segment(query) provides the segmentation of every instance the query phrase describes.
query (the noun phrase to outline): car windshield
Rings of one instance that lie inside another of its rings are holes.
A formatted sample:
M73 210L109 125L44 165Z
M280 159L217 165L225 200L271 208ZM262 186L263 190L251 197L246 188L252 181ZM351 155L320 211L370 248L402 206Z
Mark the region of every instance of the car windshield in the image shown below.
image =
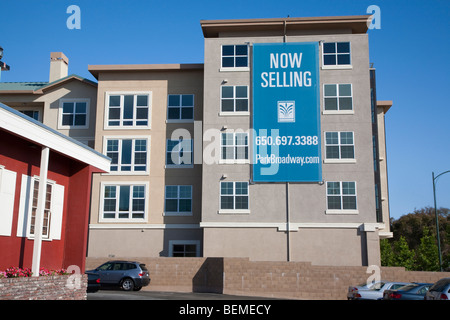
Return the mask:
M407 291L411 290L417 287L418 286L420 285L416 284L408 284L410 285L406 285L399 288L396 290Z
M430 291L443 291L447 284L448 285L450 283L450 279L442 279L444 280L440 280L433 285L430 289Z

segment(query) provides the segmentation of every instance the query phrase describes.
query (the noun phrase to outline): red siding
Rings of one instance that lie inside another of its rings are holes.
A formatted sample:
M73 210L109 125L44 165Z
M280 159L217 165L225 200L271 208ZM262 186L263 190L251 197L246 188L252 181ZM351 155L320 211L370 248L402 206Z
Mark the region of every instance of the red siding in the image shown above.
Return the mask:
M52 269L66 268L72 264L78 265L84 273L84 265L87 239L91 176L93 170L90 166L51 151L49 161L48 179L53 180L58 184L64 186L64 204L61 236L61 240L42 241L41 267ZM0 271L12 266L25 267L31 267L33 248L33 241L23 237L17 237L17 231L22 174L30 176L39 175L41 147L6 132L0 130L0 164L4 165L6 169L17 173L12 228L10 237L0 235Z

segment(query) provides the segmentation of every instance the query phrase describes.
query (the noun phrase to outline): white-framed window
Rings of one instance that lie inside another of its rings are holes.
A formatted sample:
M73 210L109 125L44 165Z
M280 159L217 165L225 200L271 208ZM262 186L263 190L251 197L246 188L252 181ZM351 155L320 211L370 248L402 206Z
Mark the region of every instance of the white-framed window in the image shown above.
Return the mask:
M357 205L357 201L356 182L351 182L333 181L326 183L327 189L327 208L326 213L329 214L337 213L338 214L358 214Z
M104 154L111 158L110 174L148 174L150 165L150 136L134 136L129 138L125 137L114 137L104 136Z
M115 93L109 92L106 94L105 129L146 129L150 128L151 119L151 92L123 93Z
M169 240L169 257L200 257L200 241L198 240Z
M42 236L44 240L60 240L61 238L62 223L64 200L64 186L60 185L53 181L47 180L44 209ZM19 211L19 215L17 231L17 236L20 237L34 238L35 232L35 219L37 207L39 184L39 177L35 176L34 177L22 175Z
M324 84L324 113L353 113L353 105L352 88L352 84Z
M345 161L355 162L351 160L355 160L355 155L354 132L325 132L325 161L338 161L347 162Z
M234 181L230 182L226 181L220 181L220 208L219 213L249 213L249 197L248 182L242 182Z
M192 185L169 185L165 187L165 215L192 215Z
M144 222L147 218L147 204L148 182L101 182L101 192L100 222Z
M351 46L350 42L323 42L323 58L322 62L324 67L347 67L351 66Z
M249 159L249 154L248 133L244 132L225 132L221 134L221 154L220 163L247 163Z
M89 119L90 99L59 99L59 114L58 129L85 129L89 127Z
M11 236L12 232L12 226L14 211L14 203L16 191L16 181L17 173L13 171L7 170L4 166L0 165L0 208L1 206L0 215L0 236Z
M249 70L249 52L247 44L241 44L237 45L222 45L221 52L221 70L228 70L233 69L237 71L241 70L245 71Z
M231 114L230 115L242 114L249 115L249 101L248 86L221 86L221 106L220 113L223 115Z
M168 139L166 146L166 168L189 167L193 167L193 141L190 139L176 140L172 140Z
M168 122L179 122L194 121L194 94L168 94L168 105L167 118Z

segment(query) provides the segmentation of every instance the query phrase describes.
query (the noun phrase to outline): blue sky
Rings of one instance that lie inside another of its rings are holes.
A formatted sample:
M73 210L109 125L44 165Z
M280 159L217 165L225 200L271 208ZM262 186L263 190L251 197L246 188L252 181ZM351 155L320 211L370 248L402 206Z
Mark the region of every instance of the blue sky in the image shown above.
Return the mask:
M386 115L386 125L390 203L391 217L396 218L425 206L433 206L433 196L431 172L439 173L450 170L450 104L447 95L450 90L450 22L450 0L375 1L323 0L308 1L294 0L230 0L226 1L200 0L173 1L111 0L2 0L0 10L0 45L5 49L3 61L11 66L11 71L1 73L1 81L48 81L49 56L51 51L62 51L70 58L69 72L93 79L87 69L87 65L106 64L203 63L203 37L200 25L202 19L230 19L350 15L363 15L370 5L377 5L381 11L381 28L369 30L370 59L377 71L377 88L378 100L393 100L393 106ZM450 173L439 177L437 184L437 198L438 206L450 207ZM65 12L70 5L77 5L81 10L81 30L69 30L65 22L71 15Z

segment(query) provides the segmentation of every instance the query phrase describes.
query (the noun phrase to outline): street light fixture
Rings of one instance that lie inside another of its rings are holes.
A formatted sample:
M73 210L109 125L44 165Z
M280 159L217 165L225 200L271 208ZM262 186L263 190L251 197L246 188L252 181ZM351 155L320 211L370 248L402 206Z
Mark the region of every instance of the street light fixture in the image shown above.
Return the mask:
M1 61L0 62L0 74L1 76L1 71L8 71L10 70L10 66L5 63ZM0 46L0 61L3 57L3 51L4 53L3 47Z
M439 224L437 211L436 198L436 189L435 182L438 177L444 174L449 173L450 173L450 170L438 174L436 177L432 171L433 189L434 202L435 212L436 225L437 239L438 249L439 261L440 269L441 273L443 271L442 262L442 256L440 243L439 228Z

